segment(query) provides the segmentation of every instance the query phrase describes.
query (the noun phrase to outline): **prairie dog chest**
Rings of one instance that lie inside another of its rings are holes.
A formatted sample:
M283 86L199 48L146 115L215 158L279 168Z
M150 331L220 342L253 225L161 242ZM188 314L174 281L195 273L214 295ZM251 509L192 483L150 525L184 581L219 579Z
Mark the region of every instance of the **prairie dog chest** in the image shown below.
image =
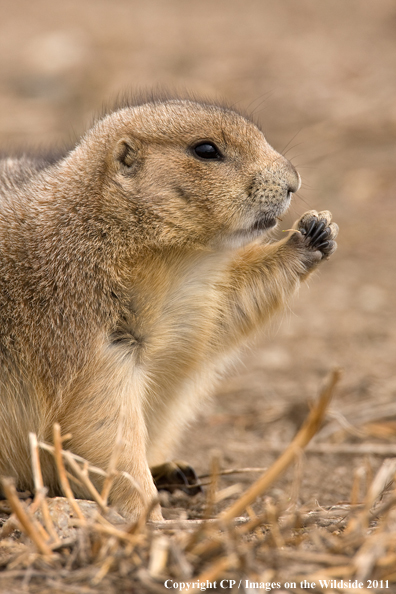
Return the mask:
M221 281L229 257L225 254L216 254L210 253L188 258L182 258L177 255L172 258L157 258L150 261L134 283L134 311L131 320L140 342L140 361L147 366L165 366L177 357L180 363L189 361L190 366L194 360L200 359L207 350L219 324L222 306L221 289Z

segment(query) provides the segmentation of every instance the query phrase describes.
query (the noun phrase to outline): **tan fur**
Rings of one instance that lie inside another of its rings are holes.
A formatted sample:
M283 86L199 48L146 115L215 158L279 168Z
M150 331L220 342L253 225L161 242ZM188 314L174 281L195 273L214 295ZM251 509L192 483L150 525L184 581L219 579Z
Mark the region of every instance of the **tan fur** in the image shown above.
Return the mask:
M322 257L321 252L308 249L297 232L277 243L264 243L263 234L289 206L290 193L298 189L299 177L290 163L269 146L260 130L248 119L228 109L184 100L167 100L121 109L98 122L71 153L54 164L46 165L25 159L0 161L0 358L0 474L16 476L20 488L32 488L28 442L28 431L36 432L39 439L50 440L54 421L60 422L63 433L73 433L66 447L106 469L113 447L121 413L125 415L124 432L125 444L119 466L139 481L148 501L156 494L149 467L168 459L183 427L210 392L237 348L283 306ZM133 518L141 513L143 502L127 481L119 480L111 493L112 501ZM192 152L198 141L214 142L225 157L221 160L199 160ZM60 490L51 460L44 458L45 481L53 494ZM161 517L157 508L152 517Z

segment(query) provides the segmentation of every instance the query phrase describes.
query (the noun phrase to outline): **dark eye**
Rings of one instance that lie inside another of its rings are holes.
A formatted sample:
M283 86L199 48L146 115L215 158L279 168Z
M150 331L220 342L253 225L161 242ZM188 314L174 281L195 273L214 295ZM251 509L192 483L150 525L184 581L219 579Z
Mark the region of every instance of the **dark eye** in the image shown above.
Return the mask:
M199 157L201 159L210 160L223 158L221 154L217 148L213 143L206 142L197 145L193 148L193 152L195 156Z

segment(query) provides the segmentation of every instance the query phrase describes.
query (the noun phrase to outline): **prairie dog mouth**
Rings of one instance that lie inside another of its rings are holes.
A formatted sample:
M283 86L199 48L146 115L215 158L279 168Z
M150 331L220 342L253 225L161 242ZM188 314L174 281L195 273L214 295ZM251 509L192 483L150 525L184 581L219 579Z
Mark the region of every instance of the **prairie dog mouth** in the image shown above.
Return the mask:
M291 201L292 194L293 193L289 192L284 200L273 208L272 212L262 213L257 216L256 220L250 228L251 231L264 231L269 230L275 227L283 214L287 211L290 205Z
M270 212L258 212L252 222L252 220L244 226L230 233L227 237L222 240L227 245L231 245L233 248L240 247L258 238L276 227L282 215L286 212L290 205L292 193L290 191L281 203L276 204L269 208Z

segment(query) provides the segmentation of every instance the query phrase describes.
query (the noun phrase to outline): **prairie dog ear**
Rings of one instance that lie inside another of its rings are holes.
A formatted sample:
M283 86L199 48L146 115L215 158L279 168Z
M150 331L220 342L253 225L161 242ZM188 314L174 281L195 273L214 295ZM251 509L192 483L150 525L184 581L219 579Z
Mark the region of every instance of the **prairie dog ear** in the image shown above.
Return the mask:
M128 170L134 169L137 164L139 150L138 143L131 139L127 138L123 138L117 142L114 152L114 157L115 161L125 168L130 169Z

